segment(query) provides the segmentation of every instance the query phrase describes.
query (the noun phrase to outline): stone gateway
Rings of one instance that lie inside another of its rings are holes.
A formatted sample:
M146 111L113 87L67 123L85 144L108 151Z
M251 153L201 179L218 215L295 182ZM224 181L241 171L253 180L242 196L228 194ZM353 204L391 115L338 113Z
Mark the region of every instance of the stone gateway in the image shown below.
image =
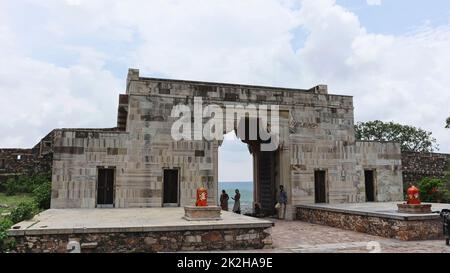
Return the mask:
M403 199L400 144L394 143L366 142L355 141L353 99L349 96L329 94L326 85L319 85L310 89L295 89L139 77L139 70L130 68L126 83L126 93L119 96L117 127L109 129L57 129L53 131L52 197L51 208L143 207L186 206L195 204L197 187L204 186L208 191L208 204L218 204L218 150L221 140L174 140L171 135L172 124L179 119L171 115L174 106L182 104L194 109L194 99L200 97L204 105L214 104L220 107L257 105L277 106L279 119L278 146L273 152L261 150L262 141L252 141L241 135L242 141L246 142L253 157L254 191L254 200L267 215L273 213L277 188L283 184L288 197L286 218L291 219L295 216L295 205L318 203L349 203L371 201L395 201ZM246 119L223 116L225 124L232 124L234 129L247 124ZM192 134L196 128L192 117ZM226 125L221 133L229 133Z

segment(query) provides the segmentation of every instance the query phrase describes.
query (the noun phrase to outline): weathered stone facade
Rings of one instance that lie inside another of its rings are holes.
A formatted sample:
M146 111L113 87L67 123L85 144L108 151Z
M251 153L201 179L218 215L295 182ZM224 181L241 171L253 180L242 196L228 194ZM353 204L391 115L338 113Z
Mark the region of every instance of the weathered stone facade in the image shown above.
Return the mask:
M224 108L228 105L278 105L280 120L279 147L273 156L269 195L274 195L279 184L283 184L288 194L287 218L294 216L293 204L314 203L315 184L314 179L315 171L322 170L326 172L326 203L365 202L364 169L370 169L376 172L376 201L402 200L401 158L399 145L394 143L375 143L359 142L355 140L352 96L329 95L326 86L320 85L308 90L159 79L139 77L139 70L129 69L126 94L120 96L117 129L109 131L88 131L77 129L61 129L55 131L54 140L53 181L52 208L80 207L85 208L96 208L98 169L102 167L114 168L114 207L147 207L163 205L164 169L176 169L179 174L178 198L177 205L193 205L197 187L204 185L208 190L208 201L212 204L217 204L218 176L218 148L221 141L191 140L174 141L171 137L171 127L176 118L170 116L173 106L183 104L193 107L194 97L201 97L204 105L214 104ZM255 202L261 202L264 176L260 162L261 154L251 149L254 157ZM224 124L240 122L235 120L224 118ZM273 207L273 199L265 202Z
M129 188L123 183L125 174L124 169L132 164L126 160L125 156L127 151L126 147L128 140L127 132L72 129L62 129L56 131L54 139L54 148L52 184L52 198L51 207L56 208L68 207L75 208L96 208L97 166L114 166L116 170L115 197L117 206L122 207L133 206L133 204L125 204L123 197L124 191L130 192L134 197L135 206L139 206L140 198L146 197L133 194L133 180L124 180L130 184ZM150 184L148 190L152 189Z
M195 251L228 250L261 249L265 247L270 247L272 242L269 231L263 228L255 228L253 229L228 229L181 231L147 232L96 233L64 234L49 234L35 235L15 236L10 238L15 239L15 246L12 252L23 253L68 253L67 246L70 241L75 241L79 243L82 253L110 253L155 252Z
M434 153L423 153L403 152L402 155L402 161L403 177L404 187L407 187L410 183L415 184L423 178L426 177L436 177L438 178L443 177L446 173L450 173L450 154Z
M426 218L421 220L404 218L400 217L392 218L385 216L373 214L360 214L352 212L334 211L303 207L298 206L296 210L296 219L298 220L349 230L390 238L408 241L419 240L431 240L443 238L442 229L442 222L437 214L432 218Z
M360 180L364 180L364 170L374 170L375 178L374 188L375 194L375 201L380 202L394 201L403 200L402 173L401 168L402 164L401 159L401 151L398 143L386 142L382 143L369 141L365 142L358 142L356 144L356 165ZM364 188L360 190L364 192Z

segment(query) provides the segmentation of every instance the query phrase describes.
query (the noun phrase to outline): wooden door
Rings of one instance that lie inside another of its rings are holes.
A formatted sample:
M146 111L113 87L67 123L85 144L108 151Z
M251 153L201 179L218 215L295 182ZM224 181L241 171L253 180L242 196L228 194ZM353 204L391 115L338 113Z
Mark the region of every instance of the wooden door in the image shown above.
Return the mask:
M98 170L97 189L97 205L113 205L114 203L114 169L110 168L99 168Z
M314 175L315 181L315 203L325 203L327 202L326 181L326 171L317 170Z
M163 192L163 205L166 206L178 206L179 204L179 191L178 186L179 188L178 177L178 170L176 169L165 169L164 171Z
M364 171L365 183L366 201L369 202L374 202L375 200L375 194L374 175L374 171L372 170L366 170Z
M275 213L276 193L276 155L277 151L261 151L258 155L258 177L259 201L261 208L262 212L266 215L272 215Z

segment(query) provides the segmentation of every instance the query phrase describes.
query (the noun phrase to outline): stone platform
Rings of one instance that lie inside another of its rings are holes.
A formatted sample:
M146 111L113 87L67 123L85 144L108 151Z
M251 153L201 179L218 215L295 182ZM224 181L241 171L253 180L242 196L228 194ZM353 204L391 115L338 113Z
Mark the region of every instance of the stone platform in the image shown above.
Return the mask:
M416 213L417 214L428 213L432 213L431 207L433 206L430 204L397 204L399 214L400 213L405 213L412 214Z
M271 244L270 229L274 224L269 221L222 211L222 221L187 221L183 219L184 213L184 208L132 208L128 209L52 209L42 212L29 221L25 221L17 224L7 232L16 242L15 252L67 252L67 245L69 241L77 241L81 247L81 252L162 252L183 251L260 249Z
M421 213L417 214L407 213L398 213L397 206L398 202L369 202L367 203L327 204L316 204L300 205L296 206L296 219L299 220L317 224L321 224L344 229L367 233L369 234L402 240L424 240L439 239L443 238L442 231L442 223L438 213ZM445 208L450 209L450 204L442 204L432 203L432 211L439 211Z
M184 208L185 214L183 218L186 220L191 221L200 221L217 220L221 220L221 207L219 206L185 206Z

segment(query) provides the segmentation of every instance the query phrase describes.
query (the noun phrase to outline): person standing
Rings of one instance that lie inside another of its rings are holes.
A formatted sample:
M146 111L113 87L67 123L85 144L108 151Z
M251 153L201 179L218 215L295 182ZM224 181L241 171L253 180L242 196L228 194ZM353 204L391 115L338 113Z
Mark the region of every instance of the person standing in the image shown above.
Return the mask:
M234 201L233 212L239 214L241 213L240 202L240 193L238 189L235 190L235 194L234 199L232 196L232 198Z
M220 197L220 205L222 209L223 210L228 211L228 203L229 197L225 190L222 190L222 193Z
M286 210L287 198L287 194L284 190L284 189L283 185L280 185L279 188L278 202L280 206L279 205L278 212L278 217L279 219L283 219L285 218Z

